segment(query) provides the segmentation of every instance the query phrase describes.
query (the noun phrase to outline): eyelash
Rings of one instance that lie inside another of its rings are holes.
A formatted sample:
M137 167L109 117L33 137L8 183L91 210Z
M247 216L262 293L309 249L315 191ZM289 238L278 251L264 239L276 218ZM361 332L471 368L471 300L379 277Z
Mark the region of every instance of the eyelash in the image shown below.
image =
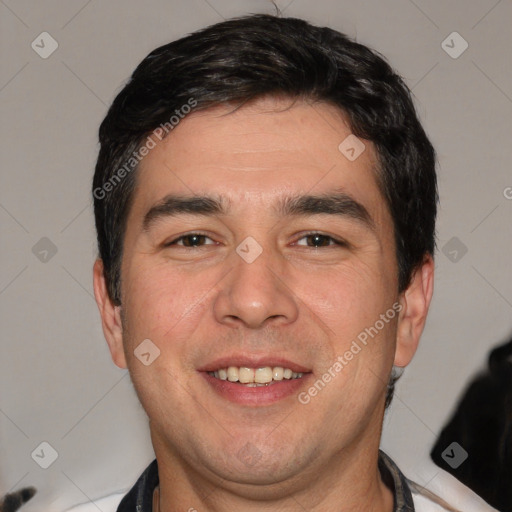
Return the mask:
M348 245L345 241L338 239L335 238L329 235L324 234L320 232L313 231L304 234L297 240L301 240L312 236L318 236L329 239L330 242L333 242L331 245L331 243L327 246L322 246L325 247L335 247L333 246L347 247ZM316 248L322 248L320 247L313 247Z
M329 239L329 242L335 242L327 246L311 247L318 249L324 247L332 247L334 246L347 247L348 245L345 241L337 239L329 235L326 235L319 232L314 231L303 234L297 241L298 241L315 235ZM170 247L174 245L179 245L180 247L196 249L200 247L194 246L188 247L182 244L177 243L187 238L192 237L202 237L207 238L211 240L209 236L203 233L199 232L193 232L181 236L177 238L170 242L164 244L165 247ZM215 245L213 244L206 244L209 245Z
M181 236L175 239L174 240L164 244L165 247L169 247L175 245L177 245L177 242L182 241L182 240L187 238L196 236L208 238L211 240L211 238L207 235L203 233L197 232L192 232L194 233L189 233ZM182 243L181 246L186 247ZM207 244L210 245L214 245L212 244ZM194 248L198 248L196 247L191 247Z

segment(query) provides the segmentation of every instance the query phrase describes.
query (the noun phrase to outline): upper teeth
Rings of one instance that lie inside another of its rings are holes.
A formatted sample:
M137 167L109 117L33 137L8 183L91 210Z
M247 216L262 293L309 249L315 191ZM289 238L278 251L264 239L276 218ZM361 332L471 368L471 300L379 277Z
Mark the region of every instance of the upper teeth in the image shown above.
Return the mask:
M293 379L302 377L304 373L293 372L290 368L276 367L262 367L258 368L238 367L231 366L226 368L222 368L213 372L207 372L211 375L222 380L227 380L231 382L239 382L243 384L254 383L265 384L269 383L273 380L279 381L285 379Z

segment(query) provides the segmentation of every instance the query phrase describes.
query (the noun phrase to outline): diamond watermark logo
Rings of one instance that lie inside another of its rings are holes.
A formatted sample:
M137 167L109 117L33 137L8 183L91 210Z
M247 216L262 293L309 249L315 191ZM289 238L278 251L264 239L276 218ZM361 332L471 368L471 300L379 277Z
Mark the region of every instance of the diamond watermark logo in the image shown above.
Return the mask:
M46 237L42 237L32 248L32 253L43 263L47 263L57 252L57 247L50 239Z
M354 161L363 153L365 149L365 145L359 138L352 134L347 137L339 144L338 148L341 153L350 161Z
M43 59L49 58L57 49L59 45L57 41L47 32L43 32L37 36L31 44L32 49Z
M442 248L443 254L453 263L458 263L465 255L468 251L467 247L460 239L456 237L452 237Z
M250 442L247 442L239 451L236 456L245 464L250 467L254 466L261 458L262 454L260 450Z
M56 461L58 457L58 453L48 442L44 441L39 444L34 450L31 454L32 459L43 469L47 469Z
M457 32L455 30L446 37L441 44L442 49L453 59L457 59L466 51L469 46L468 42Z
M237 247L236 250L237 254L249 264L255 261L263 251L262 247L260 245L253 237L249 236L242 241Z
M160 355L160 350L150 339L146 339L138 345L134 351L134 356L146 366L151 365Z
M442 452L441 456L448 465L454 469L456 469L468 458L468 454L464 448L457 442L453 442Z

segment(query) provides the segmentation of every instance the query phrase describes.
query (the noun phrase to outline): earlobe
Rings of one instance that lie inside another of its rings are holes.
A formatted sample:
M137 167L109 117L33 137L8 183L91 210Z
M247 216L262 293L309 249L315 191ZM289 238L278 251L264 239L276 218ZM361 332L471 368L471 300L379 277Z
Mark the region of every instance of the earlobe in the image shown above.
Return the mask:
M432 258L429 254L425 258L421 266L414 272L409 286L401 295L400 300L401 308L397 329L397 340L394 364L399 367L405 367L410 363L415 353L419 343L420 338L424 328L433 293L434 263Z
M101 259L97 259L94 265L93 272L94 293L101 317L103 332L111 353L112 360L119 368L127 368L126 360L124 352L122 332L121 313L121 306L116 306L109 297L104 272L103 263Z

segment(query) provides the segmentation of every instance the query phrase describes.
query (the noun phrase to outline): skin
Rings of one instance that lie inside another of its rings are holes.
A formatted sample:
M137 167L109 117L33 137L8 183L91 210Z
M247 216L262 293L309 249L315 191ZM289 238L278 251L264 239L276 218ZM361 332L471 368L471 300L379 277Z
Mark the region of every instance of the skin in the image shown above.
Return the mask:
M393 510L392 494L380 479L377 463L386 387L393 363L401 368L411 362L423 329L433 290L433 261L428 255L414 274L408 289L399 295L392 219L375 179L376 155L371 142L365 141L366 150L352 163L337 148L351 132L342 114L332 106L267 97L233 112L224 106L190 114L141 162L133 204L128 217L122 264L122 305L118 308L109 300L100 259L94 265L94 288L106 338L116 366L128 368L138 396L147 413L160 476L160 510L164 512L192 509L214 511L239 510L322 511ZM237 352L284 357L312 370L307 388L333 365L338 355L343 355L360 332L371 326L397 301L403 308L306 406L299 402L296 393L270 405L238 405L216 394L197 370L217 358ZM362 204L370 214L374 228L350 217L328 215L280 216L271 208L280 198L291 195L328 193L340 189ZM187 214L157 220L146 232L141 224L147 211L169 193L191 195L214 194L228 197L232 207L226 215L202 216ZM135 348L148 337L161 350L160 356L147 367L134 356ZM234 250L249 235L264 249L255 262L248 264ZM195 247L163 244L197 231L208 236ZM346 246L323 240L318 248L307 235L311 231L346 241ZM260 457L250 466L237 455L248 444Z

